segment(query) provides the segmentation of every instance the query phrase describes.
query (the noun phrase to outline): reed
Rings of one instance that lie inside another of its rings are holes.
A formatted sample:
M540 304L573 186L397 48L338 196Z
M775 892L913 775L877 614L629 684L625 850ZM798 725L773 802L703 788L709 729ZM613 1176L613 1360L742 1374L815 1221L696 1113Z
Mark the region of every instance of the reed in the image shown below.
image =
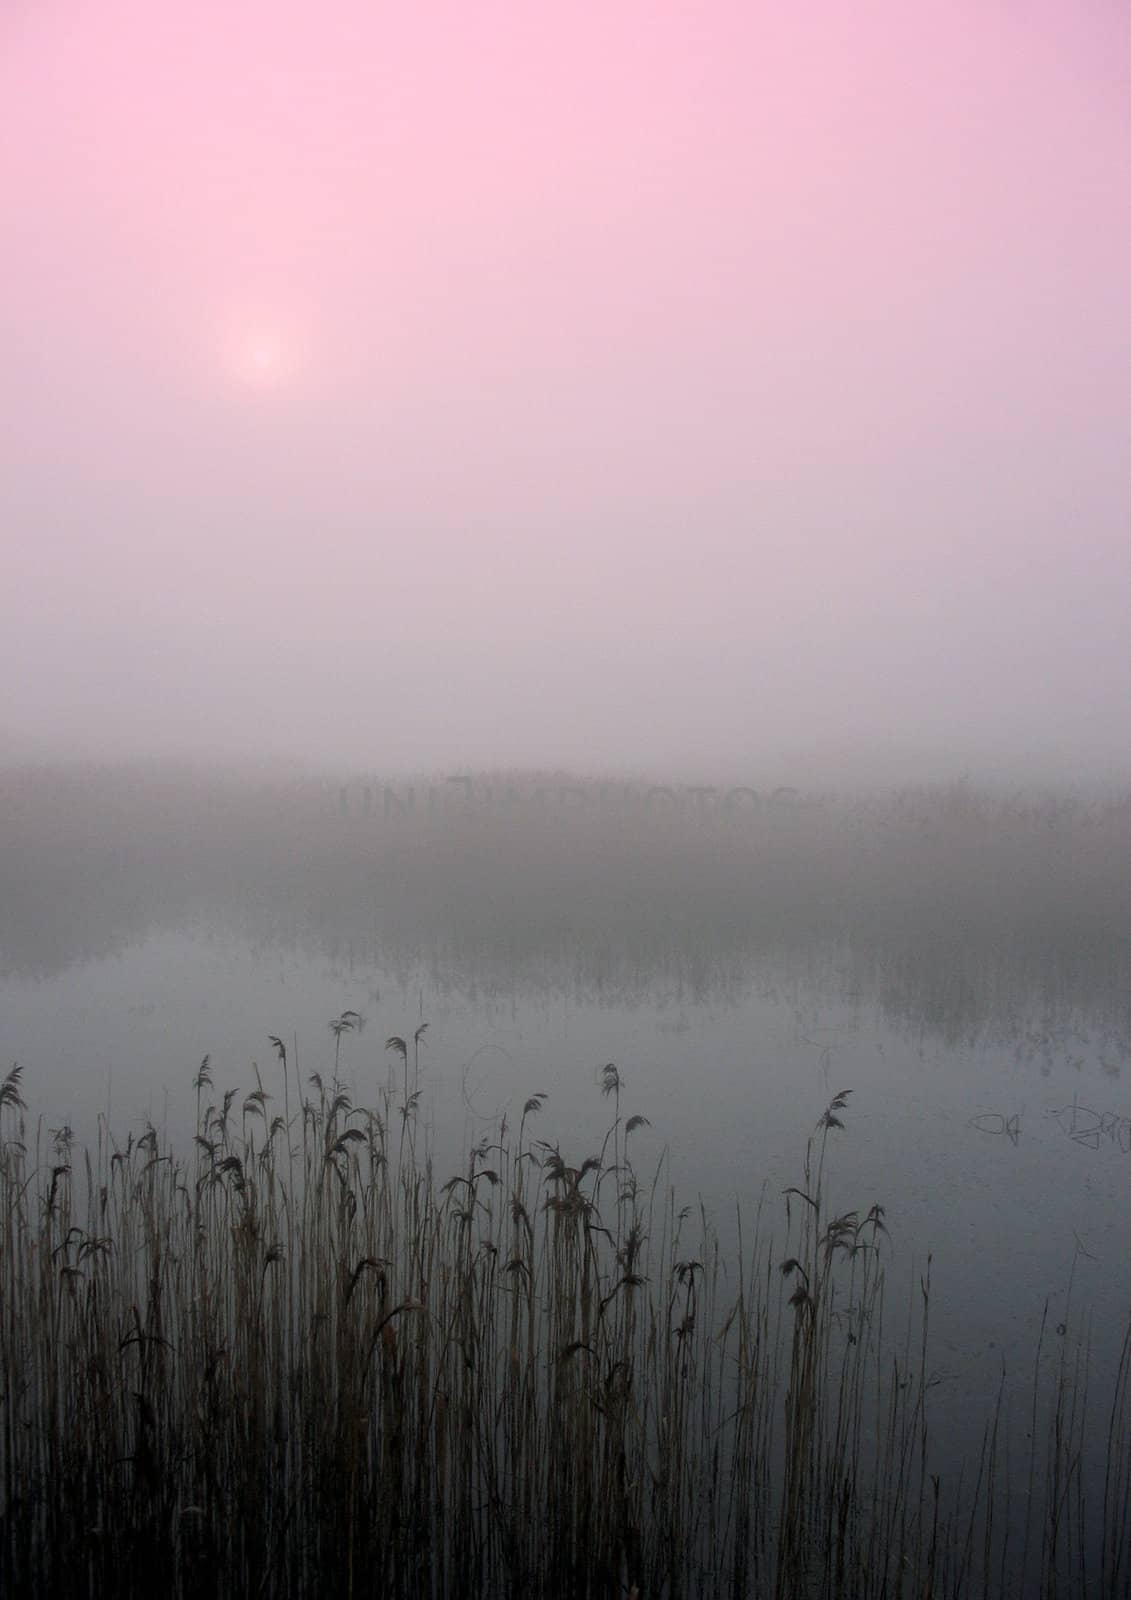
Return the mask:
M703 1210L676 1206L662 1163L650 1179L636 1171L630 1145L644 1118L623 1115L624 1081L611 1063L597 1075L613 1115L601 1152L579 1160L535 1135L544 1095L468 1151L462 1170L440 1183L416 1126L419 1087L409 1079L407 1041L389 1039L404 1079L361 1107L336 1076L299 1078L297 1050L272 1037L283 1089L215 1095L209 1061L198 1072L195 1146L178 1155L153 1128L117 1147L104 1123L92 1148L79 1149L69 1129L28 1131L18 1067L0 1085L0 1573L4 1594L27 1596L183 1595L582 1596L1052 1596L1131 1593L1128 1497L1129 1348L1101 1408L1066 1350L1051 1390L1033 1380L1026 1459L1010 1458L1007 1399L988 1421L981 1461L959 1476L932 1464L927 1276L896 1338L884 1308L885 1219L881 1208L835 1213L826 1202L826 1164L848 1103L837 1094L807 1143L799 1184L786 1195L783 1239L739 1219L737 1254L726 1260ZM359 1019L346 1013L333 1027L335 1057Z

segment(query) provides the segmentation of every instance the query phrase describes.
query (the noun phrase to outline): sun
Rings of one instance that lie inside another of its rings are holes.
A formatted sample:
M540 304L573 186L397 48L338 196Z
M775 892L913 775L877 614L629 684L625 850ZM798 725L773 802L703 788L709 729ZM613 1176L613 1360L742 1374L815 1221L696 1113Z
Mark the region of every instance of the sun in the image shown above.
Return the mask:
M265 377L278 370L279 354L278 348L274 343L261 341L254 344L251 349L250 356L253 368Z
M312 332L309 319L296 307L253 303L222 307L213 324L212 349L219 376L227 389L263 397L297 397L305 391L312 368Z
M300 377L300 341L296 327L278 320L237 315L227 318L219 339L221 362L229 381L238 388L264 392L292 389Z
M248 380L260 387L274 387L285 381L287 370L286 348L280 336L272 331L257 331L246 336L241 356L241 365Z

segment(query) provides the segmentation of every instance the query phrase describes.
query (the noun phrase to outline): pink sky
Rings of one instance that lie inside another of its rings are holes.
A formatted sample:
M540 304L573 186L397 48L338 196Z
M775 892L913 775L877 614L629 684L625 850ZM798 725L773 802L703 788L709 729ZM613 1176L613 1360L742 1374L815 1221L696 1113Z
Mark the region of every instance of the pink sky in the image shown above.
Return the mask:
M3 533L0 730L21 750L33 729L60 751L272 751L381 765L505 760L781 772L792 761L866 757L902 770L1131 771L1131 11L1115 0L866 0L550 3L279 4L279 0L5 0L0 19L0 499Z

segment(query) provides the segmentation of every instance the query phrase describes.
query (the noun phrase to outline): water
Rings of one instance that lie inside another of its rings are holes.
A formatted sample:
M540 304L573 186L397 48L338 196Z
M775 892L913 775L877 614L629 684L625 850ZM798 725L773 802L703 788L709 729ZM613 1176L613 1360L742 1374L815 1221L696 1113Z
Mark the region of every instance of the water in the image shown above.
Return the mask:
M20 780L9 816L0 1012L0 1061L22 1063L30 1115L43 1140L64 1123L86 1138L104 1113L120 1142L152 1122L188 1144L196 1103L191 1078L208 1053L218 1090L278 1082L269 1034L296 1043L303 1073L335 1071L330 1019L355 1009L365 1027L343 1036L338 1072L360 1101L374 1096L398 1067L384 1040L429 1024L421 1049L422 1106L440 1178L458 1169L463 1151L536 1091L548 1094L538 1131L578 1162L599 1149L612 1116L595 1074L613 1060L626 1082L621 1111L650 1119L633 1136L636 1167L649 1175L665 1157L679 1198L703 1203L727 1250L735 1248L735 1208L784 1224L783 1189L799 1181L805 1141L834 1092L853 1091L829 1158L831 1203L841 1209L885 1206L893 1303L912 1297L930 1259L932 1356L947 1450L975 1450L1001 1377L1028 1384L1043 1315L1048 1320L1047 1364L1058 1356L1057 1340L1088 1337L1098 1386L1111 1371L1131 1303L1125 1224L1131 1181L1131 1100L1123 942L1098 938L1083 832L1042 833L996 813L960 823L976 865L948 839L930 900L917 901L904 879L920 865L905 839L850 816L776 819L755 847L731 833L652 832L624 823L450 824L390 833L336 811L322 790L272 802L233 787L120 789L106 776L44 792L42 776ZM772 938L743 901L742 874L754 871Z

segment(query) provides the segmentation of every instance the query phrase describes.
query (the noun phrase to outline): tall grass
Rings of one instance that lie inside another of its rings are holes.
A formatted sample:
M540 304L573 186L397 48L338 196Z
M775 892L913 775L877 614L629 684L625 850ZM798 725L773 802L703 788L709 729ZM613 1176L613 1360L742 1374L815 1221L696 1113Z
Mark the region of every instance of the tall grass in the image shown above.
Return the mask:
M0 1577L4 1595L763 1596L1131 1595L1128 1352L1101 1407L1066 1351L1050 1391L1036 1378L1025 1400L1027 1451L1015 1458L1006 1399L987 1423L982 1457L963 1475L943 1475L932 1461L927 1278L896 1339L884 1303L885 1220L881 1207L836 1214L826 1202L826 1162L848 1101L837 1094L810 1136L777 1244L759 1219L725 1260L703 1210L678 1208L663 1175L641 1176L632 1150L644 1118L622 1115L623 1081L612 1063L598 1075L612 1114L602 1150L581 1160L537 1136L543 1095L469 1151L462 1170L440 1182L417 1129L416 1038L388 1040L402 1071L371 1107L356 1105L337 1078L301 1077L293 1048L273 1037L280 1080L217 1096L207 1059L198 1074L195 1148L178 1156L152 1128L118 1148L103 1124L93 1149L78 1149L68 1128L28 1133L18 1068L0 1088Z

